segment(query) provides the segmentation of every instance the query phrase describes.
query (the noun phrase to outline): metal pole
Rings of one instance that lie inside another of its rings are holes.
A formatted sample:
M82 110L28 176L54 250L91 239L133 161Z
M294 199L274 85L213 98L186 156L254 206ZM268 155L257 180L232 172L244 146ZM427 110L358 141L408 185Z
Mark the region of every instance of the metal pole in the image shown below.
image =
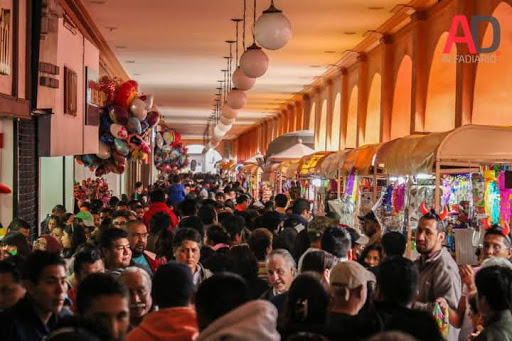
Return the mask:
M441 192L440 194L441 175L440 168L441 166L439 160L436 160L435 177L435 199L434 203L436 211L439 212L441 203L440 202L440 198Z

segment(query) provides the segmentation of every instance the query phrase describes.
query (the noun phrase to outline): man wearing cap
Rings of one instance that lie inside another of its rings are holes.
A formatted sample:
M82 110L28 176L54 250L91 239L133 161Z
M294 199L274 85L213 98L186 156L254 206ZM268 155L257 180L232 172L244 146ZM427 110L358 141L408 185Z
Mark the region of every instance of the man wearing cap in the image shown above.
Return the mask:
M367 337L380 330L377 322L370 318L358 315L367 300L368 284L376 281L375 276L356 261L345 261L337 264L332 270L330 276L330 288L331 306L328 318L327 327L327 334L330 339L356 340Z
M352 255L354 259L359 259L361 253L364 248L368 243L369 242L369 238L365 235L358 232L353 228L349 227L345 227L351 238L351 243Z
M364 234L370 238L367 244L368 245L379 243L382 236L382 228L375 215L373 211L369 211L368 213L363 216L357 216L360 220L361 226L361 230Z

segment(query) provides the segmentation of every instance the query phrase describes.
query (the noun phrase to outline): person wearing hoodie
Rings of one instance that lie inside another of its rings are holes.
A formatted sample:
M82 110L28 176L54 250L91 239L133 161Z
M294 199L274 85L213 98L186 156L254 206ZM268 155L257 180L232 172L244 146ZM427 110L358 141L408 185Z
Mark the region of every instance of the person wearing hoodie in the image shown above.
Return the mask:
M194 287L192 274L189 268L185 265L174 261L171 261L164 265L160 266L153 278L153 283L152 294L155 305L158 306L159 310L148 314L143 320L140 325L131 331L126 337L126 341L146 340L151 341L163 340L168 341L183 341L194 340L198 334L195 309L191 304L191 299L194 292Z
M281 340L276 328L277 310L270 302L261 300L251 300L247 284L243 278L237 275L229 273L219 273L204 281L198 289L195 300L197 315L197 320L200 332L199 336L195 341L215 341L219 340L240 341L251 340L268 341Z
M173 205L177 205L184 201L186 196L184 187L181 183L180 177L176 174L173 178L172 182L173 182L169 189L168 197L168 201Z

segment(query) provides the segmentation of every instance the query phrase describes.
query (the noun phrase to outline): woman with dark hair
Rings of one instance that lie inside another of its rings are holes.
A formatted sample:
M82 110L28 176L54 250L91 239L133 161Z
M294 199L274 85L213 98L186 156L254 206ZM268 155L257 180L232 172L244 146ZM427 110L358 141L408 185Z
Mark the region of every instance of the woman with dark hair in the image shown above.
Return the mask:
M0 242L0 250L2 250L2 256L0 257L0 261L6 257L15 256L17 255L21 257L25 257L31 252L31 248L26 238L22 233L18 232L8 232Z
M148 238L146 250L156 253L158 258L164 257L168 260L173 259L173 245L174 233L169 229L172 225L170 216L164 212L158 212L153 215L150 220L150 232Z
M338 262L335 256L325 251L321 250L315 250L309 252L304 255L303 261L299 270L300 273L309 272L314 272L320 275L323 283L327 286L329 286L330 280L329 282L330 273L332 269Z
M311 272L306 272L299 275L293 282L288 293L288 297L286 305L284 317L280 324L279 328L282 338L285 339L290 335L300 332L309 332L322 334L323 328L327 318L330 297L326 287L322 282L318 274Z
M249 247L250 246L244 244L244 245L233 246L226 254L228 262L228 271L238 274L245 279L248 285L251 299L258 299L269 287L266 281L258 277L258 263L256 257Z
M84 243L86 243L87 239L85 233L83 229L79 224L74 226L67 226L64 230L63 235L61 240L63 248L63 258L71 258L75 253L78 246Z
M362 251L362 252L358 262L367 268L371 268L375 267L379 265L383 258L383 249L381 245L377 244L372 244L368 246Z

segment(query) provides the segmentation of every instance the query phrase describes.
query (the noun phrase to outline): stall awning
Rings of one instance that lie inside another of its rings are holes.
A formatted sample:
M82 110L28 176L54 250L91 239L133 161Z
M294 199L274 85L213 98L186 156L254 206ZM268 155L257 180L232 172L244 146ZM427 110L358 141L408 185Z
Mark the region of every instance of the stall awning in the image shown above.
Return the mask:
M355 173L359 175L369 175L372 165L373 160L378 149L380 145L378 144L373 144L369 145L365 145L352 150L346 153L343 159L343 164L340 166L341 174L346 175L351 173Z
M318 152L304 157L299 161L299 165L298 170L299 174L303 176L312 175L316 173L316 168L317 164L321 162L322 158L323 159L331 153L329 152Z
M278 137L268 144L266 155L266 159L289 148L297 144L299 139L301 140L303 144L311 148L314 148L314 131L305 130L303 131L298 131L287 133Z
M295 179L297 176L299 164L298 160L294 162L291 162L286 168L286 170L284 174L282 175L288 179Z
M512 163L512 127L485 126L479 125L466 125L448 132L436 133L425 135L412 135L399 139L390 146L384 159L384 169L387 174L394 175L413 175L421 173L432 173L435 162L440 161L447 165L452 161L460 166L461 162L469 164L502 163Z
M305 145L301 143L297 143L289 148L279 153L273 155L268 158L269 161L275 162L290 161L288 160L300 159L305 156L312 154L316 151L310 148Z
M263 162L264 157L263 155L259 153L248 159L243 162L245 164L259 164L260 161Z
M246 174L250 175L254 175L258 172L259 166L254 164L246 164L241 168L240 172Z
M337 176L341 160L342 160L347 151L348 150L342 150L328 156L326 160L322 163L322 170L320 174L323 177L329 179L329 178L333 178Z

